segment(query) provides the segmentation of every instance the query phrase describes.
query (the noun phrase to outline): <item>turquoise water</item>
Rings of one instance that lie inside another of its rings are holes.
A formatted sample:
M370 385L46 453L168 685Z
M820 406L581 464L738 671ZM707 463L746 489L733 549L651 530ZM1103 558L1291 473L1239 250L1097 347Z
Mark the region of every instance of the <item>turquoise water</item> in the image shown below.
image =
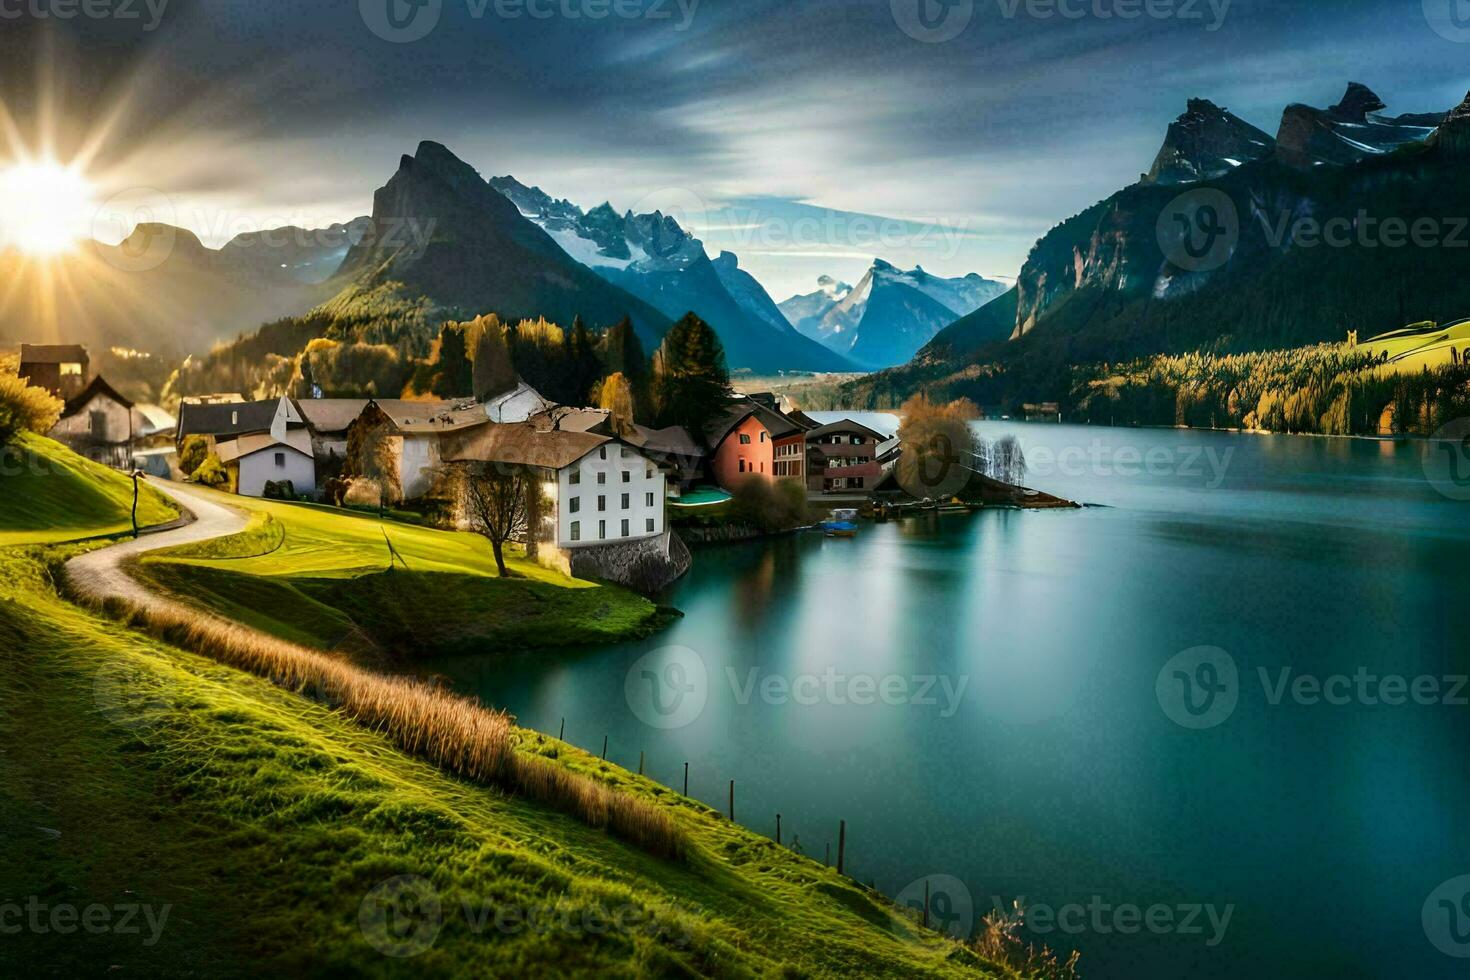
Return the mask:
M960 931L993 906L1021 898L1041 915L1030 938L1082 952L1085 977L1450 977L1470 972L1434 944L1458 949L1461 885L1444 906L1431 893L1470 870L1469 709L1453 678L1470 672L1466 591L1470 506L1439 494L1426 476L1422 444L981 423L983 435L1017 434L1032 462L1031 485L1099 506L1076 512L989 512L865 526L855 541L807 535L697 551L694 571L668 595L687 617L653 640L600 650L438 661L427 666L534 727L569 739L631 768L645 750L651 775L679 789L684 761L691 762L691 794L723 810L730 778L737 781L737 820L769 835L780 812L784 836L820 860L846 820L848 872L893 896L913 897L929 875L941 917ZM1354 674L1419 681L1423 704L1374 679L1352 688ZM1343 704L1312 697L1314 679Z

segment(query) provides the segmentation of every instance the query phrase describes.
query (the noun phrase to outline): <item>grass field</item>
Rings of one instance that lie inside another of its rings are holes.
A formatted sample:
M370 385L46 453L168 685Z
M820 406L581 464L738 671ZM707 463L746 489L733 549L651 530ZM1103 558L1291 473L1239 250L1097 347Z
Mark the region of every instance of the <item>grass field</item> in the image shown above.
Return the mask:
M376 649L403 656L617 641L655 628L659 618L655 605L625 589L576 580L526 559L519 548L506 549L511 579L499 580L490 546L481 536L418 527L327 507L256 500L218 494L220 502L249 511L253 517L246 531L233 537L150 555L140 564L140 573L175 595L293 642L360 653Z
M19 973L52 975L229 976L259 973L387 976L1020 976L919 928L887 902L819 865L734 826L704 806L551 739L523 732L521 751L540 755L662 807L688 832L693 851L683 863L662 860L543 806L447 776L321 704L124 628L62 601L55 589L58 565L82 546L54 543L57 529L42 523L27 533L9 494L0 493L0 514L17 536L0 553L0 636L8 655L0 680L0 811L7 832L0 844L0 893L21 905L130 914L134 931L49 928L54 916L4 938L4 961ZM105 495L117 490L115 474L96 474ZM77 520L79 537L100 532Z
M43 437L25 434L11 447L0 450L0 483L5 495L4 506L0 508L0 546L26 541L65 541L92 534L109 534L131 529L132 483L114 472L74 454L60 452L57 444ZM161 495L144 484L139 495L139 523L144 526L163 523L178 517L177 510Z

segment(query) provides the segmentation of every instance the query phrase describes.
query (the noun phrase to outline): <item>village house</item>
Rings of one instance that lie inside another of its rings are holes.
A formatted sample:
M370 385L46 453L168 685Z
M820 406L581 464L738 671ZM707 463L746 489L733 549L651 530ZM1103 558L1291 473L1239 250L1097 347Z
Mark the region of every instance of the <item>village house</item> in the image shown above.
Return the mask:
M624 554L645 553L667 557L669 549L665 504L667 491L665 473L657 462L628 443L606 433L584 429L594 413L571 410L558 419L556 411L539 415L527 422L485 425L444 434L440 439L440 455L445 465L484 463L529 468L539 476L534 501L527 503L531 517L525 543L530 557L569 573L612 577L600 558L578 557L581 551L627 545Z
M419 500L431 492L442 463L441 436L491 424L484 407L472 401L447 402L443 401L424 402L383 399L366 402L358 416L350 423L342 441L343 459L348 455L348 438L355 438L366 446L386 439L386 448L396 467L395 475L403 500ZM303 402L303 411L308 413L312 410L309 403Z
M733 490L749 478L804 480L805 472L805 428L765 402L752 396L737 401L725 415L707 429L706 436L710 451L710 476L716 484L727 490Z
M246 496L263 496L268 483L289 483L295 494L314 494L317 485L315 463L311 439L304 417L290 398L282 398L256 402L205 404L186 403L181 406L175 446L180 449L191 435L203 436L230 475L229 490Z
M879 460L879 446L891 441L874 430L855 421L844 419L806 431L807 487L810 494L865 494L874 487L885 470Z
M29 385L45 389L55 397L67 402L82 392L90 381L90 360L86 348L80 345L40 345L22 344L17 376L28 381Z
M133 456L139 432L145 424L143 417L132 402L120 394L99 376L66 401L59 420L48 434L52 438L66 445L80 455L113 468L128 469L133 465Z

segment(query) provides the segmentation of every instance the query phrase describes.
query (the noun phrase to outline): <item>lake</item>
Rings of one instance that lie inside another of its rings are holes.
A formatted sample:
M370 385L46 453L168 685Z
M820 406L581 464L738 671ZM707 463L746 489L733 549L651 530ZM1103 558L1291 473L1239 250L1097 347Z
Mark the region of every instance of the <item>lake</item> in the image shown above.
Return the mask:
M820 860L847 821L847 873L907 901L932 888L936 920L963 932L992 907L1021 899L1032 911L1030 938L1081 953L1086 978L1464 976L1465 964L1435 947L1470 953L1469 901L1470 805L1466 698L1470 506L1435 490L1435 448L1423 444L1180 431L979 423L981 436L1017 435L1030 461L1029 485L1095 506L1080 511L933 516L865 527L853 541L808 534L697 551L694 571L666 597L687 616L655 639L606 649L434 661L426 667L552 735L565 717L568 740L629 767L646 751L648 774L677 789L690 762L690 794L723 811L734 778L738 821L772 837L780 812L784 839Z

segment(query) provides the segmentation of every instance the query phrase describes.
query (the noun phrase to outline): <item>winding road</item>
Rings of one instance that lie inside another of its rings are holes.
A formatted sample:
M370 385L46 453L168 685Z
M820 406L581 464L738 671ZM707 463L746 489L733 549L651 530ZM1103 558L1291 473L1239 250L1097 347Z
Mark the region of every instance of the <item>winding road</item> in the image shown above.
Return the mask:
M220 504L200 490L177 483L149 478L148 483L180 506L193 520L186 524L152 532L145 529L141 537L87 553L73 559L65 565L66 582L73 592L97 601L115 597L136 605L180 607L150 591L128 573L125 562L147 552L205 541L238 533L247 526L248 518L237 510Z

